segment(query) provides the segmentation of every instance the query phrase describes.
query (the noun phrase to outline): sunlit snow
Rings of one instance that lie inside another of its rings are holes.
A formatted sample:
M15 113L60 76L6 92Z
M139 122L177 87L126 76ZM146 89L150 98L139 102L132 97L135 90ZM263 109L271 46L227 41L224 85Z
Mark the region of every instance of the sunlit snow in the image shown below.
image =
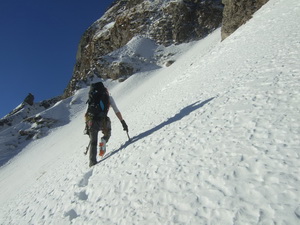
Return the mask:
M299 178L300 130L300 62L300 27L299 23L300 5L299 0L290 0L288 4L281 0L271 0L255 14L253 18L221 43L219 29L204 39L186 46L186 50L177 54L175 63L170 66L135 74L122 83L107 81L107 85L129 127L131 144L112 110L108 113L112 121L112 135L107 147L107 154L96 166L89 168L88 157L83 154L89 141L88 136L83 135L85 113L88 88L80 89L72 98L61 101L42 114L63 121L62 126L51 129L46 137L32 141L16 156L0 169L0 224L220 224L224 225L239 224L300 224L300 182ZM136 37L139 54L147 56L149 52L141 52L148 41Z

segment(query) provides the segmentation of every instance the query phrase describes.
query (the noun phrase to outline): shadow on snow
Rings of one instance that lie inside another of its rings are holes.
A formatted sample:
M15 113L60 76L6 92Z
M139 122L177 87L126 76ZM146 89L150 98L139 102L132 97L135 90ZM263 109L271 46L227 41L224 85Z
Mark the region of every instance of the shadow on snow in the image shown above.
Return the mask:
M123 149L125 149L128 145L136 142L150 135L166 126L178 121L179 121L186 116L187 116L194 111L202 107L206 104L208 103L216 97L213 97L202 102L198 101L180 110L180 112L175 115L164 122L158 125L153 128L133 137L129 140L123 144L117 149L113 151L106 156L97 163L100 163L109 158Z

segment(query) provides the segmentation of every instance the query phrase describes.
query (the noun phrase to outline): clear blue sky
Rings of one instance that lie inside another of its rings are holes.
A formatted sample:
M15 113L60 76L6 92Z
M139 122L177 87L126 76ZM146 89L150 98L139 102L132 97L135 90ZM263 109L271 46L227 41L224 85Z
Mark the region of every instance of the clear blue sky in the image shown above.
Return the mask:
M1 0L0 5L0 119L21 103L29 92L35 96L35 102L51 98L62 94L72 75L78 44L83 33L90 25L102 16L107 8L112 4L113 0L36 0Z

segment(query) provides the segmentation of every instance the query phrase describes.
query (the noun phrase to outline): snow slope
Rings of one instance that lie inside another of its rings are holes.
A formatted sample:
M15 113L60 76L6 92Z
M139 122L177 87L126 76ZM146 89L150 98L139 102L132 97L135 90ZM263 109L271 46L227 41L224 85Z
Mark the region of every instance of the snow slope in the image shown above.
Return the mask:
M300 13L300 3L296 0L290 0L288 5L284 0L270 0L251 20L224 41L220 43L220 30L197 42L170 67L139 73L119 84L111 82L107 84L130 129L131 143L127 143L127 137L115 115L111 111L112 127L112 136L108 145L107 156L92 168L88 168L88 158L83 154L89 138L83 135L85 105L88 89L82 89L73 97L57 104L71 122L66 125L53 129L49 135L30 144L8 164L0 168L0 224L242 224L300 224L299 180L300 128L299 116L300 102L300 63L300 32L298 20ZM50 110L60 111L54 107Z

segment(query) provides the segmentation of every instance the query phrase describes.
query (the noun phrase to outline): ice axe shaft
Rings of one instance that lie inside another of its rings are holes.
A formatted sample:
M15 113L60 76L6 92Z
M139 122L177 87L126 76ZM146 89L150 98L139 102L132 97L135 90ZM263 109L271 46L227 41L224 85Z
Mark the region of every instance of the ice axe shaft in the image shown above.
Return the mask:
M91 143L90 141L87 147L86 146L86 151L83 153L86 155L89 149Z
M128 141L131 141L128 131L126 131L128 139L130 140Z

